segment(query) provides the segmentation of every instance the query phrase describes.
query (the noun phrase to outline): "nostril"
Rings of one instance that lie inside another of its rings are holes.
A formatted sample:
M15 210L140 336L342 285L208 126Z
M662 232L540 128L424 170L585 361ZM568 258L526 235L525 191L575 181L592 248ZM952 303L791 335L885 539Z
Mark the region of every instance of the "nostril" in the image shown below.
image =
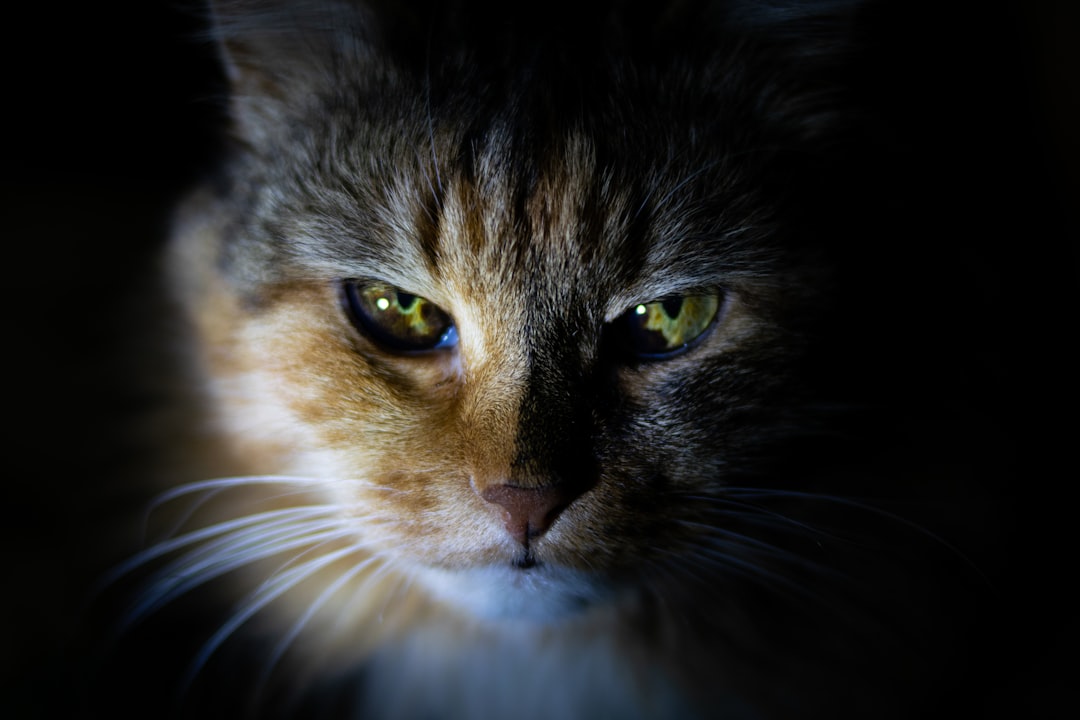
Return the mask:
M509 533L521 544L526 545L529 539L538 537L548 530L558 516L579 494L565 485L530 488L500 484L487 487L480 494L485 501L502 507L504 511L504 523Z

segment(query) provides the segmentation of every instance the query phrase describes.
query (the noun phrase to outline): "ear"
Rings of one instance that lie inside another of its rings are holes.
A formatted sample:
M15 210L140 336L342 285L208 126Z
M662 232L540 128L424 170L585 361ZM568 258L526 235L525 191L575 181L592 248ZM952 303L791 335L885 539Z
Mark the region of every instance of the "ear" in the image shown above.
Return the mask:
M236 136L252 142L278 127L307 103L314 95L331 90L335 82L335 70L344 66L355 68L371 62L377 26L371 10L365 5L345 0L210 0L211 32L219 51L230 94L230 109Z

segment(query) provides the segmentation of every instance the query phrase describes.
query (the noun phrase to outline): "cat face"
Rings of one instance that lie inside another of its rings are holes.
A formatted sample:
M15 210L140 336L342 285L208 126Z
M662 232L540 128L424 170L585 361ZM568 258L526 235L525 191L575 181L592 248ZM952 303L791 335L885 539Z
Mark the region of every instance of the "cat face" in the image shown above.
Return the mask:
M271 33L257 22L226 37L234 86L235 147L219 191L200 195L173 246L174 279L196 331L212 418L243 473L303 478L303 497L322 511L317 540L371 571L407 577L429 595L475 617L553 620L653 589L657 579L716 568L715 518L723 490L759 470L801 399L794 371L802 348L802 319L815 313L818 274L806 256L784 247L783 195L770 193L768 180L784 162L778 144L813 134L814 115L803 108L794 128L783 120L796 104L790 97L751 104L752 90L725 47L696 66L673 50L643 63L599 49L564 58L558 42L520 68L478 61L498 42L437 40L426 52L441 54L418 67L406 51L347 31L364 18L350 9L333 29ZM260 48L273 39L285 59Z
M980 585L949 542L956 527L997 521L974 487L986 462L967 464L998 436L965 423L963 392L988 391L950 336L1002 340L953 300L977 283L952 285L973 237L947 248L958 218L932 230L916 211L931 151L896 164L890 132L844 110L847 98L888 114L904 101L875 104L898 83L911 90L904 52L850 72L834 65L846 20L829 14L849 2L545 3L536 7L486 2L222 0L211 5L228 86L228 135L219 164L180 209L167 256L167 283L182 320L161 332L190 364L149 389L162 457L153 470L165 491L147 514L152 544L111 576L139 586L119 617L122 631L142 623L131 653L152 704L174 690L181 714L257 715L398 718L602 717L900 717L948 684L967 706L974 683L953 685ZM854 83L852 99L833 91L833 72ZM132 684L125 663L115 674L124 698Z
M518 217L505 206L515 177L503 170L472 180L445 170L430 237L422 237L413 213L397 204L372 207L387 223L334 230L335 255L243 291L239 298L226 277L206 314L211 374L225 429L256 462L255 470L324 479L323 500L339 506L364 546L404 564L442 593L470 598L463 604L486 613L527 607L560 608L608 591L663 554L693 540L701 495L723 488L727 466L742 461L762 424L760 404L785 377L759 375L763 366L788 362L799 342L781 325L782 293L769 258L737 247L751 217L719 235L714 227L665 226L665 214L694 214L691 207L645 209L603 186L604 169L576 158L542 176ZM457 339L446 346L404 351L364 322L360 296L373 288L398 316L403 293L444 314ZM393 180L411 198L430 192L426 177L403 174ZM652 315L676 328L670 341L646 324ZM498 499L501 488L521 488L522 501ZM350 206L314 211L348 216ZM307 235L317 244L326 229Z

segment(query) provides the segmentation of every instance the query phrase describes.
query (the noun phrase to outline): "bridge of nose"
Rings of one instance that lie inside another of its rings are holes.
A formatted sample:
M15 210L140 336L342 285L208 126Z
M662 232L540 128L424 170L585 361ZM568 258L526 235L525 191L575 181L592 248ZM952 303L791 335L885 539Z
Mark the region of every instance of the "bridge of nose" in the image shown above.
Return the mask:
M473 491L499 513L509 534L523 544L547 531L566 508L591 486L594 473L591 395L595 394L584 368L588 355L589 333L581 331L593 324L580 308L588 304L567 298L558 303L531 296L524 287L516 311L503 311L501 332L476 320L475 327L482 334L481 347L464 349L465 377L459 410L463 430L462 445ZM566 309L567 313L551 313L552 308Z
M483 440L466 449L469 459L472 487L478 496L497 509L510 536L523 545L547 532L563 511L592 485L591 433L582 417L581 402L553 401L550 394L524 386L515 412L509 413L504 403L501 419L486 418L491 431ZM563 399L575 396L563 389L559 394Z

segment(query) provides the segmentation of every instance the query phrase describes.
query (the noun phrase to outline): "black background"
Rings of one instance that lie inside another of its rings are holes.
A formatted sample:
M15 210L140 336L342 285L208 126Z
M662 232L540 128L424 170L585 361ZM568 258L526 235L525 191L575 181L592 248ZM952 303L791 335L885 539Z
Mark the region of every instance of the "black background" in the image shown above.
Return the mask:
M196 40L199 16L169 2L5 10L2 209L6 380L2 555L1 715L14 718L47 716L71 689L69 672L84 628L80 610L92 577L108 561L109 511L124 500L112 477L131 451L110 430L128 408L115 340L125 333L122 305L146 278L146 261L160 245L170 204L214 155L219 86L212 49ZM876 46L877 102L895 113L919 171L903 179L911 193L942 212L926 232L963 236L962 247L978 247L980 279L965 288L988 295L995 317L976 319L988 335L974 340L995 349L993 371L979 374L981 386L968 389L1007 439L991 491L1002 502L999 524L982 554L993 554L991 575L1001 596L984 610L982 644L1000 650L987 665L956 669L974 679L973 716L1044 716L1074 704L1066 690L1075 670L1076 620L1073 489L1077 484L1076 309L1078 193L1080 189L1080 15L1074 2L998 2L945 9L946 3L904 3Z

